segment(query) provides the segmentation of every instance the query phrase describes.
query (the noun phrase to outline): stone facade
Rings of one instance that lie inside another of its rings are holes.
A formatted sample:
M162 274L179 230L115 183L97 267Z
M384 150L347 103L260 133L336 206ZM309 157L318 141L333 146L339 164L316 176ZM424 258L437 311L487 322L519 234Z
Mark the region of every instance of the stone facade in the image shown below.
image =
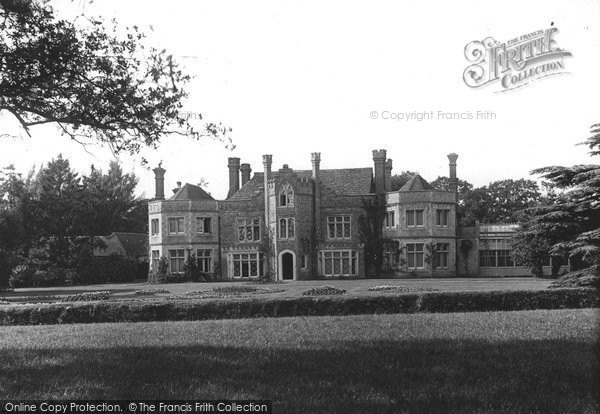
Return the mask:
M489 226L459 227L457 217L457 154L449 154L449 191L436 190L419 175L413 176L399 191L391 191L392 159L387 159L385 150L373 150L373 167L329 170L320 168L321 153L311 153L312 170L295 170L284 164L278 171L272 168L272 155L263 155L263 171L251 175L252 167L233 157L228 159L229 187L227 200L216 200L199 187L190 184L178 185L170 199L164 200L164 170L160 166L154 170L156 179L156 198L149 203L149 240L151 269L157 269L159 257L167 258L170 273L182 272L184 261L192 254L201 260L201 269L219 279L243 280L264 277L280 280L288 279L299 280L340 277L364 277L368 273L364 245L359 229L360 216L365 216L364 202L379 195L385 199L386 212L381 233L385 245L383 261L384 270L400 276L444 277L461 276L504 276L525 275L529 270L506 261L506 240L514 229ZM492 248L503 252L488 252Z

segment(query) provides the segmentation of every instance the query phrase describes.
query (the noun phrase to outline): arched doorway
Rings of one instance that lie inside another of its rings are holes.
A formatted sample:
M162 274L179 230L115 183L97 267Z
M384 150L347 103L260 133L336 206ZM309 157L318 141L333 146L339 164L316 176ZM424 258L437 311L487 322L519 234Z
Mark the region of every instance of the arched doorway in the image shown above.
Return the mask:
M287 250L280 253L278 263L279 261L279 279L284 280L290 280L295 279L295 255L291 250Z

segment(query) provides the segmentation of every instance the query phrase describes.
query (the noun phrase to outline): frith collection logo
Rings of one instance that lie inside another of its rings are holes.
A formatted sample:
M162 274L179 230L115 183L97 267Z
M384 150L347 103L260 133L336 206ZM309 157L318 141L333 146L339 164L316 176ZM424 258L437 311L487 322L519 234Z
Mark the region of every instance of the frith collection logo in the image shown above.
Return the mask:
M465 57L470 63L463 73L463 78L466 85L472 88L478 88L498 82L502 89L496 92L503 92L524 86L534 81L550 76L566 73L564 59L572 54L568 51L558 48L554 36L558 30L555 26L550 28L523 35L502 43L490 37L480 41L473 41L467 44L464 51Z

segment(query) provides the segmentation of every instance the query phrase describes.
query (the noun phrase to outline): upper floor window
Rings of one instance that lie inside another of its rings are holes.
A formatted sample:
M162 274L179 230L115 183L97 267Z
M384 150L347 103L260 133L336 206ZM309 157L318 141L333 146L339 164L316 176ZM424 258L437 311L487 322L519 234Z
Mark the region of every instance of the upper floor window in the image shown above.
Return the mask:
M282 239L293 239L294 237L294 226L295 222L294 218L281 218L279 221L279 238Z
M395 221L395 212L394 210L390 210L386 212L385 221L385 227L388 228L392 228L396 226Z
M184 232L184 218L182 217L174 217L168 219L168 228L169 234L183 234Z
M424 225L423 218L423 214L424 210L406 210L407 224L408 227L415 227L422 226Z
M196 220L196 231L199 235L200 234L212 233L212 218L210 217L197 217Z
M157 219L152 219L151 222L151 235L154 236L159 234L159 220Z
M328 231L328 237L333 239L346 238L351 238L351 216L347 215L341 215L339 216L331 216L327 217Z
M294 205L294 195L293 190L289 183L286 183L281 187L279 195L279 205L283 207L283 206L287 206L289 207Z
M447 227L448 225L448 220L449 210L443 209L439 209L437 210L436 211L436 226L441 227Z
M260 240L260 219L237 219L236 221L238 233L238 241L243 242L251 242Z

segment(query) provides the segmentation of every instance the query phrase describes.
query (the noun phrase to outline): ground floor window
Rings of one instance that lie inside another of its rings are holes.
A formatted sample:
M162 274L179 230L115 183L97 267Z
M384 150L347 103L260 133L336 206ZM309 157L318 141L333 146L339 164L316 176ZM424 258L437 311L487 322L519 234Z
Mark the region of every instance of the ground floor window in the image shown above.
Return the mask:
M383 261L384 269L393 269L397 268L399 255L399 241L394 241L385 244L383 255Z
M449 247L449 243L437 243L436 246L436 250L435 254L436 260L436 267L441 268L448 268Z
M510 250L480 250L479 255L479 263L480 267L514 267L515 265L510 254Z
M200 272L209 273L212 271L212 250L208 249L197 249L197 259L198 267Z
M170 273L184 273L185 249L178 249L176 250L169 250L169 261Z
M152 250L152 269L154 272L158 272L159 268L160 255L160 251L158 250Z
M424 269L424 243L406 243L407 259L407 266L409 270Z
M303 269L307 269L308 267L307 260L307 256L306 254L302 254L301 257L301 268Z
M357 252L349 250L341 250L337 251L319 251L320 269L321 274L325 276L345 276L356 275L358 272Z
M264 255L261 253L236 253L231 255L232 273L233 277L243 277L241 278L249 277L264 276Z

